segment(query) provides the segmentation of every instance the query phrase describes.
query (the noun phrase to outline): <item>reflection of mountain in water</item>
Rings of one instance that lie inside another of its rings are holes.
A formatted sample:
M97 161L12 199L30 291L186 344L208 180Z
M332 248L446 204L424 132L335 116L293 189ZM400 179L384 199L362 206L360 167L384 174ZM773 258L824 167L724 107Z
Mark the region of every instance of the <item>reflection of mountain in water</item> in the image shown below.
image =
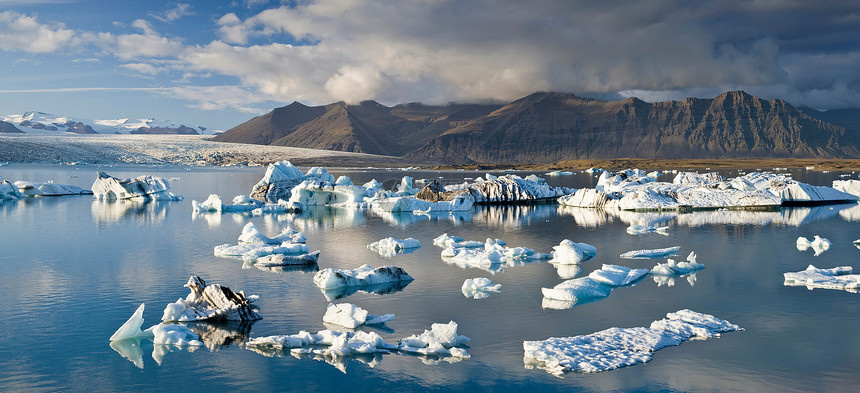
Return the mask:
M359 291L381 295L402 291L411 281L398 281L394 282L391 282L365 286L355 286L325 289L320 289L328 301L331 301L343 298L353 294Z
M163 201L153 200L139 201L125 200L105 201L93 200L91 209L93 216L97 223L102 224L114 223L120 221L128 221L135 222L139 224L159 224L163 222L166 217L170 201Z

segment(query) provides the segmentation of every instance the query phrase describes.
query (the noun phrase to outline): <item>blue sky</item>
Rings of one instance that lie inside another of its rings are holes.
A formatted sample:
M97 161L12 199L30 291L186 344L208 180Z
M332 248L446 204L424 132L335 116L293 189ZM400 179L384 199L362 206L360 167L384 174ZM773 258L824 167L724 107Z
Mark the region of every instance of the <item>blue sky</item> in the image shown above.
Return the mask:
M606 99L616 99L634 95L649 101L713 96L725 90L742 89L764 98L779 98L820 109L860 106L860 3L839 1L739 0L708 2L673 0L599 2L567 0L508 1L504 0L307 0L284 2L260 0L155 2L48 0L0 0L0 114L10 114L33 110L93 119L150 117L223 130L292 101L315 105L338 101L357 102L372 98L385 104L508 101L536 91L559 91Z

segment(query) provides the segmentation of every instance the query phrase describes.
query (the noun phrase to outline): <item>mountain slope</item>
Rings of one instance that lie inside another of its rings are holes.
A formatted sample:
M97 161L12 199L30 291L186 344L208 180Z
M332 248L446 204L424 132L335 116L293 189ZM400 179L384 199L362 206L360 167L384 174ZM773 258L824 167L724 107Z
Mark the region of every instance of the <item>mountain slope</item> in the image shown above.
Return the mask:
M0 133L22 133L24 132L19 129L12 123L0 120Z

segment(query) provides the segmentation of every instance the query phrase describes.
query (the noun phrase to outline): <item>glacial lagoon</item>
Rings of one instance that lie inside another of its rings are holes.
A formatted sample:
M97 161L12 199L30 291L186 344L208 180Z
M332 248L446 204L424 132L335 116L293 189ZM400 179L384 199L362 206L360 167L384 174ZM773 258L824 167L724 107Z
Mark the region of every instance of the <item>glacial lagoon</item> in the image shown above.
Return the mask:
M106 202L87 196L39 197L0 204L0 285L6 298L0 304L0 390L161 391L168 389L210 390L349 391L852 391L860 382L860 335L854 333L860 318L860 293L784 285L783 273L803 271L810 263L822 269L846 265L860 269L860 251L851 243L860 237L860 205L855 203L758 211L729 211L622 213L545 204L517 206L478 206L468 213L424 215L379 213L355 208L313 207L299 214L193 214L191 200L203 201L213 192L227 201L250 190L266 168L16 165L0 166L0 179L47 181L90 188L98 170L119 177L155 175L170 179L171 191L186 198L182 201ZM312 281L316 268L257 268L213 255L214 246L234 242L248 221L270 236L289 225L305 233L310 250L320 250L319 268L353 269L363 264L402 266L415 280L402 287L340 294L335 303L350 302L376 315L393 314L397 317L382 327L363 327L391 342L422 332L434 323L457 322L458 334L469 336L468 359L422 357L398 353L356 356L331 361L279 351L253 351L243 345L249 338L330 329L322 320L330 300ZM523 360L523 342L590 334L612 327L645 326L683 308L728 320L744 329L704 341L692 341L659 350L648 363L597 373L567 373L561 378ZM145 302L144 327L159 323L164 306L189 293L183 286L191 275L259 297L260 321L189 324L206 345L195 348L166 347L145 341L111 346L108 338ZM680 246L679 261L693 250L705 268L693 276L662 278L649 276L598 301L575 305L546 304L540 291L570 278L586 276L606 263L647 270L667 259L621 259L622 252ZM443 260L432 240L443 233L471 240L502 239L510 246L548 252L564 238L596 246L597 256L566 270L544 261L485 269L467 268ZM328 169L333 175L348 175L357 185L375 178L391 189L404 175L455 184L486 172L359 169ZM386 258L366 246L386 237L419 239L421 247ZM485 277L502 288L481 299L467 298L460 289L466 279ZM794 170L794 179L816 185L830 185L833 179L856 178L858 174ZM536 173L554 186L593 187L597 177L583 173L555 176ZM818 255L795 248L797 237L827 237L834 245ZM665 233L628 234L627 228L633 224L669 226Z

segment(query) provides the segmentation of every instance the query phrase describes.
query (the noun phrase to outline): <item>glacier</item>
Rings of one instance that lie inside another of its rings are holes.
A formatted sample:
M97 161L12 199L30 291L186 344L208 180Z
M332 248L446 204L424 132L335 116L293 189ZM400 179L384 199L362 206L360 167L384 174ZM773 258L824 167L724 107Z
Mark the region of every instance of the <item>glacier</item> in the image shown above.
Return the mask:
M703 314L686 309L672 313L668 313L664 319L652 322L650 327L619 328L614 327L591 334L569 337L555 337L539 341L523 341L524 361L527 368L541 368L554 375L561 377L568 371L595 373L643 363L650 361L654 352L665 347L677 345L690 340L702 340L719 337L721 333L744 330L739 326L707 314Z

